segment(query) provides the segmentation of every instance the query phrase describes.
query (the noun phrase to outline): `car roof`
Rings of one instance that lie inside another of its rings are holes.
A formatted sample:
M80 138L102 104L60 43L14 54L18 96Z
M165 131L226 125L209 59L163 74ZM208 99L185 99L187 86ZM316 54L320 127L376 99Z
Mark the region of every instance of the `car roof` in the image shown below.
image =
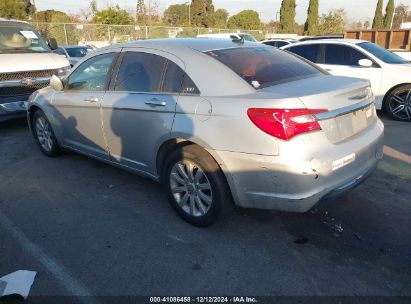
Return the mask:
M318 39L312 40L300 41L295 44L293 44L293 46L297 45L308 44L328 43L339 44L358 44L364 42L369 42L365 40L351 39L346 39L340 38L342 39Z
M261 43L245 41L242 43L234 42L230 39L200 38L168 38L164 39L156 39L140 40L128 42L111 46L105 48L118 47L146 47L159 48L166 49L167 47L171 47L175 49L190 49L195 50L201 52L212 50L233 48L244 47L264 47Z

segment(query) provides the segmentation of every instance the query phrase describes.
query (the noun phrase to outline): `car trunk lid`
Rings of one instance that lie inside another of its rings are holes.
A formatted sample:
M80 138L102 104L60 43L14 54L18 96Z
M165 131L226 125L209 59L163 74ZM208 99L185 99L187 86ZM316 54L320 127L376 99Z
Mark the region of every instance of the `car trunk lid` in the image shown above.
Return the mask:
M376 117L374 102L374 98L371 93L369 81L354 78L333 76L325 75L326 76L314 77L300 80L263 89L262 91L291 96L297 98L309 109L327 109L327 112L316 114L316 116L322 129L329 140L333 143L337 143L345 140L359 133L372 124Z

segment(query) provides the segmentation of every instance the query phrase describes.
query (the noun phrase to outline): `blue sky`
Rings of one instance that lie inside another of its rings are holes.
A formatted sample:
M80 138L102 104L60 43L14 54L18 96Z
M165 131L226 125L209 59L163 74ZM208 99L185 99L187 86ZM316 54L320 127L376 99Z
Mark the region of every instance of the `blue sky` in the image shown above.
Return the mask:
M276 12L280 10L281 0L212 0L216 8L224 8L228 10L231 15L235 14L244 9L253 9L260 13L261 18L265 22L276 19ZM377 0L320 0L320 13L325 13L332 9L344 8L348 16L350 21L365 20L372 21ZM87 7L88 0L74 0L70 1L64 0L35 0L37 6L40 10L49 9L53 9L60 10L72 13L77 13L82 8ZM103 7L118 4L122 7L128 9L134 9L136 0L98 0L99 7ZM305 21L309 0L297 0L297 22L301 23ZM183 3L190 0L157 0L162 10L166 8L171 4ZM395 4L403 3L411 6L411 0L397 0ZM385 0L384 7L388 0Z

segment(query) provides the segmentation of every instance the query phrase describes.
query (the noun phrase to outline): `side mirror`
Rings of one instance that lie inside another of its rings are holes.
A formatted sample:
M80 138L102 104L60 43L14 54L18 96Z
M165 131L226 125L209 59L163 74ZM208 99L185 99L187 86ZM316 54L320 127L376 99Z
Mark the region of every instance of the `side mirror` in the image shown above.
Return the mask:
M362 59L358 61L358 63L361 67L365 67L368 68L373 66L373 62L371 60L367 59Z
M63 84L62 80L59 77L55 75L53 75L50 80L50 85L53 90L58 91L62 91L64 87Z
M48 44L51 50L55 50L59 47L58 46L57 42L55 38L51 38L48 40Z

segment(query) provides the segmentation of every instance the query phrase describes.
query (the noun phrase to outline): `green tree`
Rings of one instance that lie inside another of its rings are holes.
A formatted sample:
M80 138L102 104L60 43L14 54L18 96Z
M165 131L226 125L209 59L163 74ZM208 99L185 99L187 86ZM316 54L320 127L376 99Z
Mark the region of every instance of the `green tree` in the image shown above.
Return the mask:
M41 11L37 12L33 15L33 19L37 22L52 23L60 23L69 22L70 20L70 16L63 12L54 10L44 10L46 11Z
M214 26L214 6L212 2L212 0L192 0L191 7L191 24L195 26L199 26L210 27Z
M319 21L319 34L323 35L336 34L340 34L344 33L345 29L346 21L346 14L344 10L345 9L340 9L336 10L332 10L327 14L323 14Z
M223 9L219 8L221 9L217 9L214 14L215 25L214 26L218 28L226 28L227 26L227 21L229 14L227 11L228 10Z
M408 6L403 4L399 4L395 9L395 12L393 26L394 29L399 29L401 25L402 21L403 22L411 21L411 14L407 12L409 12L409 8Z
M121 9L118 4L117 6L112 6L100 11L96 14L96 22L101 24L118 25L124 25L131 24L133 23L133 19L125 9Z
M372 28L375 29L381 29L383 26L383 0L378 0L377 5L374 16Z
M147 12L147 11L144 0L138 0L136 6L136 20L138 24L147 24L148 19Z
M281 5L280 14L280 19L281 31L284 33L294 33L295 29L296 4L294 0L283 0Z
M317 35L318 33L319 5L319 0L310 0L308 10L308 14L306 22L304 28L304 34L307 35Z
M176 5L171 5L164 11L164 15L163 20L167 25L176 26L181 26L186 24L187 22L188 15L187 10L187 6L184 4L174 4Z
M386 7L386 10L383 23L385 29L391 29L392 25L393 18L394 14L395 7L394 0L389 0Z
M260 29L261 27L261 22L259 18L259 16L257 12L253 10L243 10L237 14L230 17L228 20L227 24L228 28L233 29L238 29L251 30Z
M35 9L35 7L31 4L30 0L1 0L0 3L0 17L10 18L23 20L27 19L34 13Z

